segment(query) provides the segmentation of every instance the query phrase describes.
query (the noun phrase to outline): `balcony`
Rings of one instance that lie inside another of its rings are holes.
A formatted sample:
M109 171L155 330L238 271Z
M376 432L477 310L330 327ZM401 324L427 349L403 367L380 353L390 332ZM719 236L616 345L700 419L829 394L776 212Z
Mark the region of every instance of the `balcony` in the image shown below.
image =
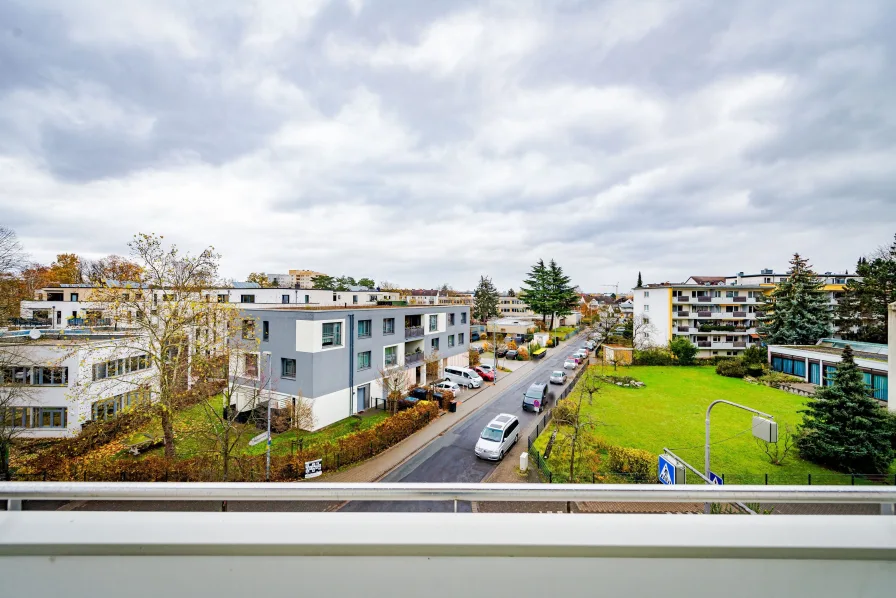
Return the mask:
M405 353L405 366L413 366L420 363L423 363L424 359L424 354L422 351L420 352Z
M416 338L420 338L424 336L424 327L420 326L405 327L405 338L408 339Z
M690 314L690 312L688 311L678 311L677 314L678 317L688 317Z
M690 298L686 296L676 296L672 299L676 302L682 303L686 303L689 302Z
M700 348L710 348L713 344L709 341L699 341L695 344Z
M678 326L677 329L678 332L685 332L685 333L689 332L693 329L692 328L688 326Z
M701 312L697 312L697 316L701 318L707 318L711 317L712 312L708 311L699 311Z
M713 297L707 296L698 296L696 301L703 303L707 303L711 302L712 298Z
M747 313L742 311L734 311L736 312L731 312L734 318L745 318L747 315Z
M70 327L95 327L112 326L111 318L68 318L66 324Z
M733 343L734 348L745 348L746 346L746 342L744 341L738 341Z
M747 301L747 297L743 297L737 296L739 297L733 297L732 300L735 303L744 303Z

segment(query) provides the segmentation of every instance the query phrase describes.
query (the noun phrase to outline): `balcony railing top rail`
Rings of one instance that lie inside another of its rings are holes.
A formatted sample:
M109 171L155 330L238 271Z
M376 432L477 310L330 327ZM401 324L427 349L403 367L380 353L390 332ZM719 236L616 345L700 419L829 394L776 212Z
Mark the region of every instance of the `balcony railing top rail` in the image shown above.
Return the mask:
M422 326L413 326L405 328L405 338L415 338L424 336L424 330Z
M803 486L691 485L563 484L379 483L315 483L295 482L273 483L175 483L79 482L0 482L0 499L27 500L183 500L334 501L364 500L369 501L553 501L692 502L835 503L873 504L896 503L896 486Z

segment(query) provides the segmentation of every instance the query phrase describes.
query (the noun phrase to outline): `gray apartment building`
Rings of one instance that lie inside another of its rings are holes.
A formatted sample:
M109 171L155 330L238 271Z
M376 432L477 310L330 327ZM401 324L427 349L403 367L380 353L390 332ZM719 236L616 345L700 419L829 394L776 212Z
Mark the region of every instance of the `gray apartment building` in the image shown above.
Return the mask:
M402 368L406 373L408 386L427 383L424 358L436 352L440 358L440 367L468 365L470 307L460 305L418 306L312 307L291 306L244 309L246 321L255 321L251 329L259 340L257 352L246 352L233 369L236 376L235 406L241 410L251 409L255 403L251 398L259 395L258 388L270 381L273 400L283 407L299 395L312 403L314 417L313 429L318 429L374 406L383 396L379 372L386 368Z

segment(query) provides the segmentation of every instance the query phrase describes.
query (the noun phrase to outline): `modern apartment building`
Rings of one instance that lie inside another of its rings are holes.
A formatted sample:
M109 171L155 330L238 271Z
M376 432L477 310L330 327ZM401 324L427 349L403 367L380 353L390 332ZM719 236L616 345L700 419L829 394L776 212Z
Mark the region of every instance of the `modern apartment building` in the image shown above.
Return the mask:
M279 288L294 288L295 286L292 275L280 273L262 273L273 286Z
M255 320L254 333L260 338L258 351L244 354L239 363L231 364L239 390L235 396L235 406L241 411L254 408L260 383L270 380L273 400L285 407L293 397L302 397L311 403L314 416L313 429L318 429L374 406L384 395L380 379L380 370L395 368L403 369L408 387L427 383L426 360L436 354L439 367L468 365L470 314L467 306L404 306L312 307L295 305L245 309L245 318Z
M46 438L78 435L84 425L92 421L107 419L140 402L152 400L154 367L139 337L125 334L58 334L45 333L36 338L20 333L5 333L0 339L0 385L14 385L15 390L4 389L5 400L0 413L6 424L21 428L21 438Z
M39 326L61 329L86 326L91 327L114 326L124 327L136 317L135 312L112 313L107 303L98 299L108 297L109 288L86 284L64 284L37 290L34 301L21 301L20 312L21 318ZM210 301L219 303L238 304L242 306L300 304L312 306L354 306L373 305L385 301L398 301L398 292L362 291L337 291L310 289L261 288L255 283L235 282L232 286L216 288L203 291L196 301ZM165 289L148 290L122 287L120 293L131 296L128 300L141 299L145 293L154 305L165 300Z
M326 274L315 271L302 269L304 270L289 270L290 286L301 289L312 289L313 287L312 278L319 276L323 276Z

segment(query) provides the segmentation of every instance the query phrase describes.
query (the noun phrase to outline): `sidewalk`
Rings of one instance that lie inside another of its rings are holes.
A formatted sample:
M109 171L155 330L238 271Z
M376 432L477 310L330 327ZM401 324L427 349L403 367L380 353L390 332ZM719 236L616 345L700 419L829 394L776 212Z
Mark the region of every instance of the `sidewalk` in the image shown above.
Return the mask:
M507 388L532 369L537 362L531 361L521 362L520 367L510 373L499 372L498 383L490 383L477 393L464 392L457 398L461 400L456 413L444 413L439 419L383 452L360 464L345 470L323 475L315 480L321 482L347 482L352 483L375 482L411 457L435 439L495 398ZM551 351L564 350L567 344L571 342L575 343L581 340L580 335L575 335ZM525 435L521 435L521 440L514 449L514 452L525 445ZM509 456L503 461L508 462ZM518 453L516 459L518 464Z

